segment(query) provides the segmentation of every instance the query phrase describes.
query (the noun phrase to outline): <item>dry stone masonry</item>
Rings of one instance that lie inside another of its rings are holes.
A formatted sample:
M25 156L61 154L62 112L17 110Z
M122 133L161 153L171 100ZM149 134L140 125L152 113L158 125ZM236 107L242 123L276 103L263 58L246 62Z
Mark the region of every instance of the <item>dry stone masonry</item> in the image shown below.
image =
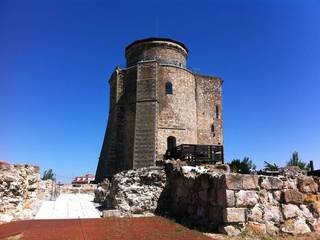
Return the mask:
M39 167L31 165L12 165L2 161L0 163L0 223L8 222L14 219L20 219L31 218L35 214L34 209L38 199L39 179L40 178Z
M218 231L233 235L237 235L244 231L252 231L256 233L275 235L283 233L296 235L314 231L320 232L320 206L319 179L307 176L302 172L294 168L285 169L280 176L268 176L253 174L238 174L230 173L228 167L224 165L191 167L177 161L166 161L165 169L157 168L147 168L125 171L115 175L112 181L104 184L105 188L101 186L97 194L103 189L104 196L100 196L108 207L119 210L122 215L151 212L168 215L184 223L213 231Z
M159 167L151 167L147 168L142 168L135 170L130 170L121 172L115 175L110 184L107 178L104 182L100 183L95 193L95 201L98 202L103 203L107 209L115 209L120 211L123 216L134 214L150 213L155 212L158 205L159 198L165 186L166 180L166 175L164 169Z
M40 171L38 166L25 164L10 164L4 161L0 161L0 224L14 220L31 219L35 216L43 200L48 200L52 198L52 194L55 190L56 184L51 180L40 180Z

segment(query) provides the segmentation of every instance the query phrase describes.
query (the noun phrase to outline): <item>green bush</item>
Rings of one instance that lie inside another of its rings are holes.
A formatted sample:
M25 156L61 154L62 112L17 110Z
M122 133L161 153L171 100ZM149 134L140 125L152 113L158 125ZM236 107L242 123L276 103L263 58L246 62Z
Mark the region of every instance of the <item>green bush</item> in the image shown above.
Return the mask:
M233 172L238 173L247 174L254 170L255 170L256 167L248 157L244 157L244 159L243 160L237 159L233 159L230 164L229 162L230 170Z
M310 164L308 164L302 161L299 157L299 155L297 151L295 151L294 153L293 151L292 157L288 163L287 161L287 166L296 166L303 170L310 170Z
M279 171L279 166L274 163L272 164L265 161L264 162L264 169L267 171Z

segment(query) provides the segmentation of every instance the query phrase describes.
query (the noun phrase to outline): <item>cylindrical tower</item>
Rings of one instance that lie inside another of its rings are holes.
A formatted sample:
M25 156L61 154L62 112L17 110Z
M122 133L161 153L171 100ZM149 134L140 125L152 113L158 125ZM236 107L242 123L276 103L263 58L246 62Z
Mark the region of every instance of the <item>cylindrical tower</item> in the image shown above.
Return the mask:
M185 67L186 65L188 50L184 44L174 40L163 38L148 38L146 39L138 40L132 43L126 47L125 55L127 62L127 67L135 65L140 61L156 60L160 63L169 64Z

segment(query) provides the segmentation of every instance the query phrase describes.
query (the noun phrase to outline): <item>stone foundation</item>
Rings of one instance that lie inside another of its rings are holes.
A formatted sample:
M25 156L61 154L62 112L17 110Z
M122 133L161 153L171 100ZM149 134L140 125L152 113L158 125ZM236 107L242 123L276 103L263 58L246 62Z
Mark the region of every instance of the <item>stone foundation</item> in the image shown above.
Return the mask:
M274 235L280 233L301 234L313 231L320 231L320 208L319 179L307 176L295 169L284 171L281 176L268 176L252 174L236 174L230 173L225 165L213 166L190 167L174 161L168 161L165 167L166 175L163 170L159 169L155 171L148 168L127 171L117 174L104 192L107 196L104 204L110 208L117 209L126 214L135 213L154 212L168 215L183 223L211 231L218 231L233 235L237 235L244 231L248 231L256 233Z

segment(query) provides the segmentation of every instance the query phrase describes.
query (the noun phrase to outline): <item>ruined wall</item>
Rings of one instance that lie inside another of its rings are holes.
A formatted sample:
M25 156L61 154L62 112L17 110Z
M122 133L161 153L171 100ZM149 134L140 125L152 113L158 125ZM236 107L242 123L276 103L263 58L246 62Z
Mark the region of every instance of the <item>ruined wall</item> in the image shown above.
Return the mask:
M233 236L245 231L251 231L255 234L269 235L273 236L282 233L286 233L295 235L315 231L320 232L320 204L319 179L307 176L294 169L285 169L280 176L268 176L253 174L239 174L229 173L228 166L224 165L210 165L194 167L188 166L179 161L166 161L165 170L152 167L126 171L117 174L104 191L100 191L105 199L103 202L110 208L119 210L122 215L154 212L171 217L188 226L198 227L206 231L218 231ZM102 195L97 191L97 198Z
M161 65L159 75L159 97L158 142L158 153L159 159L163 159L163 155L166 153L167 147L167 138L170 136L175 136L177 145L184 143L195 144L197 143L197 124L196 111L195 88L195 82L194 75L189 71L185 69L173 66ZM166 94L165 85L168 81L172 83L173 94Z
M171 205L170 211L178 220L190 222L195 225L211 230L217 230L232 235L238 235L244 230L262 234L276 235L280 233L297 234L301 234L313 231L320 231L320 196L318 184L318 179L299 174L298 176L290 174L275 177L252 174L248 174L218 173L209 169L194 168L186 166L174 170L170 177Z
M198 144L219 145L223 145L223 129L222 106L222 80L216 77L205 76L201 75L195 75L196 85L196 93L197 125L197 129L198 133L197 136Z
M31 165L23 165L18 164L14 165L4 162L0 162L0 223L11 221L13 219L25 219L32 218L35 213L36 205L38 203L39 193L39 180L40 178L39 167Z

